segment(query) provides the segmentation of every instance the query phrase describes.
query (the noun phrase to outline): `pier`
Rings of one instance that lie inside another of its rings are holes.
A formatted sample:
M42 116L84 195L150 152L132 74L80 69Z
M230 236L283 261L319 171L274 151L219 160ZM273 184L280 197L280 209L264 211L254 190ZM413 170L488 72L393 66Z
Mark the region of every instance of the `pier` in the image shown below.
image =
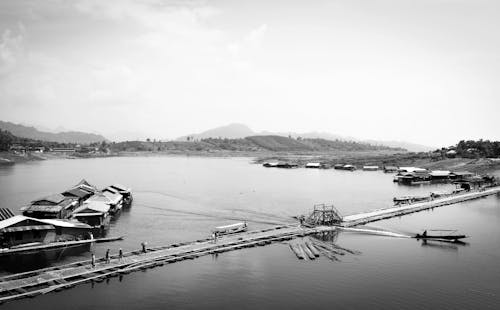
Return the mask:
M158 247L150 248L144 252L140 250L124 253L122 257L113 255L108 263L103 257L92 262L88 260L0 277L0 303L17 299L39 295L68 288L87 282L95 281L99 282L108 277L118 276L138 270L142 270L180 261L191 259L210 254L217 254L229 251L258 246L264 246L272 243L289 241L299 238L304 238L301 243L297 242L289 242L290 248L301 260L312 260L322 254L332 260L337 260L333 253L343 254L341 252L355 253L349 250L305 236L314 234L334 231L340 228L348 230L355 226L447 205L458 203L500 193L500 187L493 187L483 190L457 194L428 201L382 209L342 217L334 207L322 209L330 214L329 217L315 209L310 218L314 220L317 226L307 227L300 225L284 225L256 231L252 231L222 236L215 240L210 238ZM328 225L321 225L322 221L328 222Z
M360 225L381 220L387 219L434 208L458 203L476 199L500 193L500 186L498 186L479 191L475 191L457 194L435 199L430 201L421 202L405 205L401 205L390 208L380 209L362 213L345 216L342 219L340 226L349 227Z
M280 226L262 230L223 236L214 241L212 238L199 240L193 242L174 244L162 247L150 248L144 254L141 250L125 253L121 259L115 254L108 263L105 259L96 260L93 267L91 261L85 261L52 267L0 277L0 303L21 298L30 297L72 287L78 284L93 281L99 282L106 278L155 267L179 261L196 258L204 255L221 253L244 248L267 245L276 242L281 242L316 233L332 231L337 227L321 227L309 228L296 226Z

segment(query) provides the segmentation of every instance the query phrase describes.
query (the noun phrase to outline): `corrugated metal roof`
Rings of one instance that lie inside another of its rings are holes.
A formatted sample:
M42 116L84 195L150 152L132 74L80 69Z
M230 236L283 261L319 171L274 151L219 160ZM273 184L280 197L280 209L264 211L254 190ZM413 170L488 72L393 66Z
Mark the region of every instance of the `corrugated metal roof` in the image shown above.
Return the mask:
M452 173L450 171L440 170L435 170L428 173L432 176L448 176Z
M30 226L26 226L12 227L1 229L2 232L13 232L24 231L43 230L53 230L55 229L54 226L50 225L28 225Z
M117 194L121 192L118 189L114 188L111 186L108 187L102 190L103 192L107 192L105 191Z
M51 203L58 204L62 202L64 200L68 198L61 194L55 194L51 195L34 200L30 203L34 203L46 201Z
M108 203L114 204L118 204L122 199L123 198L121 194L108 192L105 192L102 194L108 198L110 202Z
M453 175L460 176L470 176L474 175L473 173L466 171L455 171L457 172L452 172Z
M84 204L75 210L74 213L88 213L87 210L96 211L102 213L106 213L110 211L110 206L107 204L103 202L99 201L90 201L89 203L88 199Z
M109 203L112 201L107 196L100 192L101 193L97 193L89 198L90 199L85 200L85 204L86 203L95 202L93 201L100 202Z
M28 220L38 223L42 225L45 224L38 219L33 218L24 216L22 215L16 215L12 217L2 221L0 221L0 230L4 229L10 226L15 225L23 221Z
M110 186L114 188L115 188L121 191L127 191L127 192L131 190L131 189L124 186L125 185L118 184L114 184Z
M84 198L90 195L90 193L89 192L79 188L74 188L69 190L68 190L62 193L64 196L64 194L68 194L72 196L80 198Z
M77 221L66 220L56 219L41 219L38 221L43 222L52 225L56 227L78 228L90 228L92 227L88 225Z
M0 208L0 221L3 220L10 218L14 216L14 214L10 209L6 208Z
M82 179L79 183L74 186L73 188L76 188L87 191L91 193L95 193L97 191L97 187L91 184L84 179Z
M32 205L22 209L24 210L22 211L41 212L57 213L59 212L64 208L62 205Z
M309 163L308 164L307 162L306 167L320 167L321 165L321 163L313 162Z

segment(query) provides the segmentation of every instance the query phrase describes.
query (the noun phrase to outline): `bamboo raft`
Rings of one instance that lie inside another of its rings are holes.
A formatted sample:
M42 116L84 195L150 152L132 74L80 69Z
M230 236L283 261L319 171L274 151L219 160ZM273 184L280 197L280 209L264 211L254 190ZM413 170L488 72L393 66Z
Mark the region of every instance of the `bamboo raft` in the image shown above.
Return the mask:
M391 207L392 208L381 209L368 212L345 216L342 219L340 226L349 227L361 225L371 222L382 220L409 214L426 210L476 199L500 193L500 186L497 186L480 191L468 192L440 198L429 201L421 202L408 205Z
M111 260L108 264L103 258L96 260L94 268L89 260L9 275L0 278L0 303L17 299L34 296L72 287L76 285L92 281L101 281L105 278L122 275L133 271L142 270L210 254L216 254L249 247L262 246L276 242L282 242L318 233L335 231L337 226L327 226L305 227L288 225L220 237L215 243L212 238L150 248L144 254L139 250L125 253L121 259L117 255L111 256ZM454 204L495 194L500 192L500 187L494 187L482 191L459 194L429 201L346 216L342 220L338 226L343 227L351 227L446 205ZM335 244L307 238L303 244L290 244L290 247L299 259L315 259L320 254L334 261L338 261L337 255L353 254L357 256L359 252L343 248Z
M100 281L107 277L115 276L179 261L196 258L203 255L222 253L228 251L250 247L267 245L271 243L284 241L311 234L335 230L335 227L327 227L305 228L297 226L279 226L274 228L221 237L215 242L211 239L204 239L193 242L175 244L163 247L151 248L144 253L137 251L125 253L121 259L116 255L112 256L109 263L102 259L96 260L93 268L90 260L5 276L0 279L0 303L21 298L30 297L72 287L79 284L92 281Z
M47 244L40 244L29 246L18 247L16 248L0 249L0 256L13 254L24 253L37 252L41 250L57 250L57 249L73 247L91 244L94 243L99 243L110 242L114 241L123 240L123 236L118 237L110 237L94 239L80 240L59 242L55 242Z

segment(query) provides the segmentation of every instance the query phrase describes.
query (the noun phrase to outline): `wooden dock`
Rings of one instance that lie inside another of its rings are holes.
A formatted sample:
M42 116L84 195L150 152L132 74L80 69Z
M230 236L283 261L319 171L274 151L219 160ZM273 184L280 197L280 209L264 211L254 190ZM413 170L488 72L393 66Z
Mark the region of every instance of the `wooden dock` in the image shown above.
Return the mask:
M500 193L500 186L498 186L479 191L475 191L457 194L441 198L437 198L433 200L405 205L394 206L394 207L376 210L368 212L345 216L342 218L342 222L340 226L349 227L366 224L367 223L400 216L421 211L458 203L476 199Z
M212 239L198 240L194 242L177 244L168 246L148 249L146 253L139 251L125 253L121 259L115 255L108 264L104 259L98 259L93 267L90 260L10 275L0 278L0 303L3 302L37 295L72 287L79 284L91 281L99 281L107 277L116 276L138 270L160 266L166 264L189 259L193 259L203 255L222 253L228 251L250 247L260 246L321 232L333 231L337 227L322 227L308 228L297 226L280 226L267 229L220 237L215 243Z
M336 231L337 226L325 226L307 227L296 225L284 225L256 231L252 231L231 235L221 236L215 243L213 239L202 239L195 241L151 248L144 253L139 250L125 253L121 259L116 255L112 256L110 262L106 262L103 258L97 259L93 267L89 260L9 275L0 278L0 303L17 299L34 296L72 287L76 285L92 281L101 281L107 277L117 276L139 270L156 267L175 262L190 259L209 254L216 254L239 249L270 244L294 239L317 233ZM499 193L500 187L495 187L480 191L459 194L424 202L377 210L353 215L344 216L338 226L345 227L351 227L433 208L475 199ZM312 238L306 239L303 244L290 244L291 250L301 259L314 259L320 254L332 260L339 260L335 255L358 254L357 252Z

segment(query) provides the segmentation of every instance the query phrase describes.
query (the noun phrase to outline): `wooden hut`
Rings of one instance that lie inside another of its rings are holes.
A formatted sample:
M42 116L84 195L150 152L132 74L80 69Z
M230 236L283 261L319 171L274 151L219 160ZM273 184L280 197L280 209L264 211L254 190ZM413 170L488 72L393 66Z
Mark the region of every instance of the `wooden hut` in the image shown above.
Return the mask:
M62 219L67 218L71 215L71 213L78 205L78 199L71 197L67 197L61 194L56 194L44 197L32 201L30 206L25 207L21 208L22 214L28 217L39 218L39 219L56 218Z
M83 223L87 224L93 227L104 228L108 226L110 222L110 218L109 214L110 210L110 206L106 202L93 200L94 201L87 201L81 206L76 209L73 213L72 217Z

